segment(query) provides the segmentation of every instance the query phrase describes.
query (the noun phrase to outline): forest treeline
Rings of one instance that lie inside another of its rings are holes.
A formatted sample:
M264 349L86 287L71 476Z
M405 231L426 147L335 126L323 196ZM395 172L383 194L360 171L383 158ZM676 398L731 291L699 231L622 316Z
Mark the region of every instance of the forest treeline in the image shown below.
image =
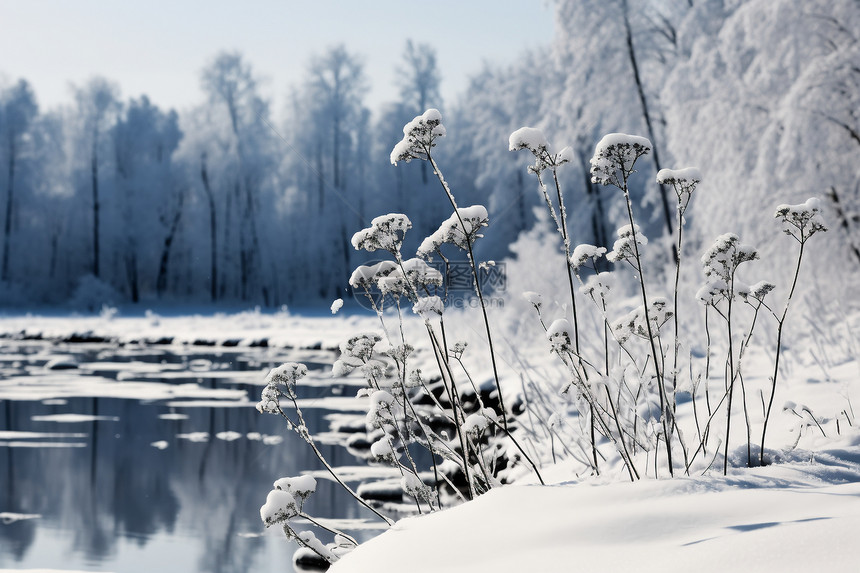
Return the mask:
M164 109L145 95L123 96L119 85L100 76L73 87L66 105L44 110L26 78L0 82L0 306L45 303L99 308L102 302L246 303L273 306L302 304L344 296L351 269L365 261L349 246L349 237L380 213L405 212L415 225L409 237L416 244L450 214L425 161L392 169L388 157L405 123L431 106L442 110L449 136L439 146L438 159L463 203L487 205L491 217L483 257L504 257L519 234L536 224L534 209L542 200L521 159L507 150L507 135L525 124L542 128L557 147L572 146L575 159L563 174L574 241L610 246L623 215L620 201L590 182L588 160L603 133L618 131L646 136L665 154L653 154L632 194L652 214L644 229L658 244L669 245L669 201L658 186L648 183L659 168L698 165L706 179L695 209L702 242L730 228L767 248L770 235L749 212L819 194L837 233L828 239L828 256L857 268L860 256L860 4L851 0L811 0L800 9L790 0L556 0L556 35L545 48L522 55L517 61L478 70L456 102L441 102L439 88L444 75L431 44L409 42L391 59L398 72L388 103L372 110L366 104L368 85L361 56L342 44L321 49L304 67L304 80L276 102L262 96L253 63L237 52L222 52L201 64L200 83L205 98L189 110Z

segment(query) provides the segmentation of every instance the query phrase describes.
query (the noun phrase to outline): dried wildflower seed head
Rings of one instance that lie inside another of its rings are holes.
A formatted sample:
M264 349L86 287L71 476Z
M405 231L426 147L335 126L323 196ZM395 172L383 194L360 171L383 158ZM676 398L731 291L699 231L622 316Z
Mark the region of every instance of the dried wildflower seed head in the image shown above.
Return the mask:
M411 222L405 214L391 213L374 218L371 222L371 226L355 233L352 238L351 243L356 250L366 250L370 252L378 250L384 250L396 255L399 250L405 234L412 226Z
M615 263L635 258L637 249L636 244L644 246L648 244L648 239L636 224L632 226L628 224L618 229L617 232L618 239L614 243L612 251L606 254L606 259L611 262Z
M422 242L417 251L418 256L429 260L435 252L445 243L451 243L464 250L482 236L479 231L484 227L489 225L488 213L485 207L481 205L472 205L474 206L460 208L446 220L440 226L436 231Z
M606 248L588 244L580 244L575 247L569 261L572 270L576 272L590 260L595 261L607 252Z
M554 321L547 330L546 336L550 343L552 351L561 352L571 351L572 347L572 334L573 330L569 322L565 319L561 318Z
M784 204L777 207L775 218L781 219L783 223L783 232L794 237L798 240L804 241L819 231L823 232L828 230L820 215L820 200L814 197L801 204L789 205Z
M439 296L434 295L432 296L419 298L417 302L413 306L413 313L417 314L426 321L442 315L444 311L444 304Z
M266 385L275 385L279 384L288 387L293 387L299 379L303 378L307 373L307 367L302 363L289 362L270 370L265 379Z
M394 261L384 261L371 265L361 265L354 270L348 284L354 288L370 289L376 286L379 279L388 275L398 268Z
M624 179L632 173L635 162L639 157L648 153L652 148L651 142L643 137L617 133L613 133L603 137L597 145L591 162L592 183L621 187Z
M429 150L436 145L435 140L446 135L445 127L441 122L441 113L436 109L431 108L415 118L403 127L404 138L396 144L390 155L390 162L395 165L401 161L408 162L414 159L427 159Z

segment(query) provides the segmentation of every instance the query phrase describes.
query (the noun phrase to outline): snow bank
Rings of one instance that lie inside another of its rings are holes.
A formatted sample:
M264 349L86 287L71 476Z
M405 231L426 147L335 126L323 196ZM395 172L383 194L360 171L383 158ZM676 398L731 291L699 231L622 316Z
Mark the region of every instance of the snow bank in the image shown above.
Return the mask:
M406 563L411 573L445 571L449 573L482 571L505 572L540 571L660 572L690 570L699 572L752 571L853 571L860 562L860 546L856 542L856 532L860 530L860 482L860 470L856 439L850 447L854 453L846 462L842 452L820 454L821 463L809 464L810 453L796 455L794 463L751 470L739 470L727 477L705 477L599 485L515 486L497 488L467 504L429 515L401 520L390 531L359 546L330 569L331 573L381 573L400 571ZM428 540L437 540L441 548L428 553Z

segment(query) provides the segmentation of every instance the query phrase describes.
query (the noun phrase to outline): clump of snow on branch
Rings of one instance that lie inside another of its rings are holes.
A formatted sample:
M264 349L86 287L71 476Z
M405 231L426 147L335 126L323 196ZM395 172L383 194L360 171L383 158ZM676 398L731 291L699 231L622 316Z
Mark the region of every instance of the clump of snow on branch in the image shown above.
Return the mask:
M403 130L404 136L395 146L390 155L390 162L395 165L401 161L408 162L414 159L427 159L429 151L436 145L435 140L446 135L445 127L441 122L441 113L436 109L431 108L415 118L404 126Z
M498 416L493 408L483 408L479 411L467 416L463 425L463 430L467 433L471 434L476 437L483 433L494 423L498 423Z
M395 462L396 460L396 455L387 435L372 443L370 449L371 453L377 460Z

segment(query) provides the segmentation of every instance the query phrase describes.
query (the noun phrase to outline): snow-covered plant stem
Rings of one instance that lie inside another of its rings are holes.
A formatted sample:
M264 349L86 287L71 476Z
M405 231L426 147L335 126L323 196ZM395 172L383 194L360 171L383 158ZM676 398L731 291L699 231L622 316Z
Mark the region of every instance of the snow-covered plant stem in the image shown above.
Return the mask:
M728 455L728 450L729 446L733 395L735 380L733 354L733 337L732 324L733 296L728 296L728 303L727 312L725 316L726 322L728 346L727 360L728 364L727 389L726 431L724 445L724 456L723 465L724 475L727 475ZM734 293L734 272L732 272L731 279L728 284L729 293Z
M587 383L588 379L588 372L582 365L580 348L579 325L573 277L571 266L571 241L568 231L566 210L563 195L557 173L557 166L553 163L551 170L556 191L559 208L560 225L559 229L562 238L565 255L565 273L568 279L571 308L573 323L574 347L576 354L579 358L580 366ZM595 473L599 475L597 448L595 437L595 420L596 412L590 404L590 439L592 450L593 465ZM540 185L544 187L540 173L537 173Z
M455 385L449 363L446 356L443 353L435 332L430 324L426 322L426 326L434 352L434 356L436 360L449 401L451 405L454 418L455 431L462 450L462 467L469 490L469 499L474 499L477 495L473 482L470 476L466 438L462 430L463 417L462 412L458 413L460 405L454 394L454 389Z
M267 385L263 392L261 401L257 406L258 411L278 414L287 422L287 426L294 431L306 442L335 481L357 501L390 526L394 524L392 520L380 513L368 503L341 479L317 446L309 432L295 393L295 381L306 374L307 370L303 364L288 363L278 368L273 369L267 377ZM296 413L297 421L293 421L283 410L278 400L282 397L288 397Z
M507 430L507 412L499 379L491 330L481 287L479 274L472 247L472 242L467 238L465 242L476 293L479 299L488 345L495 383L502 415L503 425ZM426 157L432 167L434 172L442 187L457 218L465 236L469 236L469 231L462 218L454 196L438 165L430 152L430 147L425 148Z
M820 231L827 231L826 227L819 217L820 207L820 201L816 198L811 198L804 203L797 205L780 205L777 209L775 217L782 219L784 233L792 237L799 245L798 255L791 287L785 305L781 314L777 319L778 326L773 375L771 379L771 392L766 409L762 432L760 455L760 464L765 465L765 442L767 427L776 391L780 357L782 336L788 312L797 284L806 243L812 235Z
M509 139L509 150L514 151L527 148L535 157L535 164L529 167L529 171L535 174L550 215L561 237L565 256L565 273L568 279L575 354L578 358L580 370L588 382L588 373L582 363L580 347L579 324L571 259L571 239L568 230L566 209L562 190L558 176L558 167L570 161L573 155L571 148L567 147L557 154L549 152L550 146L543 134L535 128L525 127L514 132ZM597 414L590 405L590 414L589 433L593 458L592 466L596 474L599 474L597 447L595 437L595 418ZM551 171L555 188L558 211L557 215L542 175L547 168Z
M536 465L532 459L519 443L511 432L504 425L500 425L495 419L488 418L489 422L497 429L503 432L512 442L532 468L541 485L546 485ZM468 370L459 355L455 355L454 358L460 365L463 371L470 383L476 395L476 399L482 412L487 410L482 398L479 390Z
M630 162L624 151L614 150L612 145L602 146L606 154L604 158L610 162L610 166L614 173L608 182L619 188L624 194L632 240L634 268L637 274L643 305L644 320L654 368L658 390L661 412L662 435L666 445L666 455L670 476L674 476L674 468L672 458L672 435L673 417L666 394L665 383L661 371L661 354L657 349L656 335L653 331L645 282L642 267L642 262L637 237L637 228L633 212L632 202L629 191L628 180L634 171L633 167L635 160L649 151L651 147L646 139L647 145L641 143L638 148L634 145L634 156ZM616 174L621 174L620 180ZM597 150L601 149L600 143Z

